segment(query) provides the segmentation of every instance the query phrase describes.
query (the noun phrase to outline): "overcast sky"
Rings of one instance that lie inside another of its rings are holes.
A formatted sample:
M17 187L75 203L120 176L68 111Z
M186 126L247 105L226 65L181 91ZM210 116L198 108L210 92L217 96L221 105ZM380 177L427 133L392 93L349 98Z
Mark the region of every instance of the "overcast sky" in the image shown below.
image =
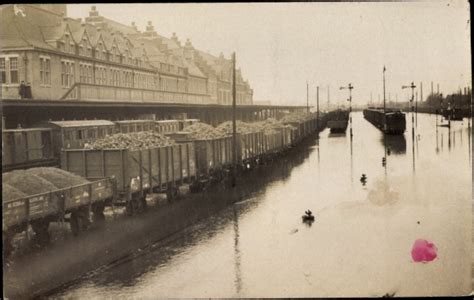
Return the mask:
M236 50L237 63L254 90L254 100L270 100L276 104L306 104L306 80L310 85L310 102L315 103L316 85L320 85L320 101L327 101L327 86L330 86L331 102L344 101L347 97L347 91L339 90L340 85L354 84L353 103L363 104L369 101L372 92L374 102L382 95L382 72L384 63L387 69L386 76L387 99L407 100L409 90L402 90L401 86L414 80L417 85L422 81L424 97L430 92L430 81L440 84L440 92L451 93L471 84L469 4L465 1L452 1L385 3L321 3L161 4L96 4L99 14L128 25L134 20L140 30L144 31L147 21L152 21L158 34L170 37L174 31L182 41L189 37L195 47L217 55L221 52L228 58ZM87 17L91 4L68 5L68 15L74 18Z

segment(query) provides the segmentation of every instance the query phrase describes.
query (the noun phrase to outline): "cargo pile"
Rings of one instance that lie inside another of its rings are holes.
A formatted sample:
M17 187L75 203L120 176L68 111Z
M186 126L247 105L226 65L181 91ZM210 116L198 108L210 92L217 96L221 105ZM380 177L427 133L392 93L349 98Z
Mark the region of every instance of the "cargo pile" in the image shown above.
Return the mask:
M244 134L257 132L261 129L258 123L248 123L240 121L236 121L236 129L237 133L241 133ZM219 132L224 136L231 135L233 132L233 128L232 121L227 121L222 123L215 129Z
M294 128L290 125L286 125L282 122L272 118L270 118L263 121L257 123L261 130L266 134L270 134L275 133L277 128Z
M17 199L23 198L27 196L26 194L20 191L14 187L9 184L5 183L2 187L2 200L3 202Z
M33 168L25 170L18 170L1 174L3 177L3 193L2 191L3 200L11 200L33 195L70 187L83 184L88 183L86 179L58 168L48 167L41 167L39 168Z
M194 139L200 140L205 139L210 139L219 138L223 137L222 133L212 126L208 124L200 122L198 122L184 128L183 131L188 132L190 133L190 137Z
M314 114L306 112L296 112L285 115L281 120L281 122L286 123L294 123L292 122L300 123L305 121L308 120L313 117Z
M57 187L52 183L47 180L23 170L17 170L1 174L3 178L2 183L4 184L8 184L15 188L21 192L27 195L33 195L52 191L57 190Z
M83 184L88 183L89 181L79 176L58 168L48 167L41 167L37 168L28 169L27 172L42 178L50 182L55 185L59 189L61 189Z
M122 149L137 150L149 148L153 148L172 145L174 141L163 135L152 131L143 131L145 132L121 133L107 136L106 138L96 140L90 143L85 145L84 149L93 149L97 150L110 149Z

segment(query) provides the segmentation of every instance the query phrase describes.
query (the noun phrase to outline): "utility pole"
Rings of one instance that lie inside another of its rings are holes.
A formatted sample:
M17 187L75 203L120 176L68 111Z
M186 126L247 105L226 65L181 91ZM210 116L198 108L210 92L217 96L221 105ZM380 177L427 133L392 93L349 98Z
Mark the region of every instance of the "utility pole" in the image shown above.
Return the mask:
M417 129L417 108L418 96L418 92L416 92L415 103L415 126Z
M439 82L437 85L437 95L439 95Z
M309 114L309 87L308 82L306 82L307 90L307 100L306 98L307 102L307 111Z
M433 95L433 81L431 81L431 95Z
M411 102L412 120L412 141L414 146L414 126L415 128L414 119L414 89L417 87L414 84L414 82L412 82L411 85L407 86L402 86L402 89L409 88L413 89L412 90L412 96L410 102Z
M330 102L330 87L328 84L327 88L328 86L328 94L327 98L328 96L327 101L327 109L329 112Z
M232 183L232 187L236 187L236 183L237 161L237 143L236 132L237 134L236 125L236 58L235 51L232 55L232 94L233 98L232 107L232 125L233 131L232 135L233 145L233 166Z
M385 95L386 91L385 86L385 76L386 68L384 65L383 70L383 100L384 118L384 133L385 133L387 129L386 120L386 100Z
M340 87L340 90L344 89L348 89L349 91L349 98L350 99L346 100L350 102L349 116L350 128L350 134L351 140L353 135L352 128L352 114L351 116L352 110L352 96L351 92L354 87L353 87L350 82L347 87Z
M316 93L317 99L317 129L318 139L319 137L319 86L317 86L317 95Z

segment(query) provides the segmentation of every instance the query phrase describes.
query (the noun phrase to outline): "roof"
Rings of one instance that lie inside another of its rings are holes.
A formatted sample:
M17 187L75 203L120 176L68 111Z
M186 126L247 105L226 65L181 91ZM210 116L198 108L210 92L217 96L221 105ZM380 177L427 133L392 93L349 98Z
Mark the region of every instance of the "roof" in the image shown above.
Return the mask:
M116 123L106 120L74 120L70 121L50 121L46 123L54 125L64 128L71 127L84 127L105 126L114 126L115 124Z
M120 124L137 123L149 123L153 122L153 123L156 121L152 120L122 120L118 121L113 121L116 123Z
M39 127L37 128L24 128L8 129L4 129L1 131L5 133L14 132L23 132L40 131L49 131L52 129L50 128L45 128Z
M3 49L33 47L51 50L55 48L48 44L43 40L43 35L39 27L35 23L31 21L31 18L22 17L21 14L15 15L14 10L14 5L5 5L0 7L0 17L2 26L0 26L0 47ZM30 11L34 11L34 9L29 10L29 6L21 6L25 15L30 13ZM48 18L47 13L43 13L47 16L44 17Z
M199 68L194 64L194 62L188 60L184 60L184 63L188 70L188 74L192 76L204 78L207 78L207 76L203 74Z
M177 120L158 120L154 122L158 123L175 123L180 121Z

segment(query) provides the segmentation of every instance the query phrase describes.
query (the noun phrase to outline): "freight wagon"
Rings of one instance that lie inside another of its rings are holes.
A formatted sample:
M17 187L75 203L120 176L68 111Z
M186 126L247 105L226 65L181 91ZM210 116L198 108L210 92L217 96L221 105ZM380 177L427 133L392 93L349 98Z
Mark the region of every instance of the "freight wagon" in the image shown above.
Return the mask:
M164 120L160 121L148 120L122 120L118 121L94 120L52 121L38 123L35 128L15 129L2 130L2 167L4 171L39 166L59 166L59 160L61 149L78 149L83 148L86 144L109 135L117 133L128 133L144 131L156 131L160 133L167 133L179 131L180 126L186 126L198 122L198 119L190 119L188 120Z
M400 111L401 110L386 109L384 114L384 110L380 108L369 108L363 111L364 118L368 120L372 124L385 133L398 135L404 133L406 129L406 125L405 114Z
M2 171L8 171L15 168L20 168L25 166L46 165L53 165L57 163L57 160L54 154L53 147L53 137L52 129L48 128L31 128L27 129L11 129L2 131Z
M3 215L2 225L4 249L6 256L12 249L11 243L15 234L27 230L29 224L37 235L43 237L48 234L48 228L51 221L65 220L65 214L70 214L70 223L72 232L76 235L82 230L86 228L89 218L89 208L96 212L95 217L102 218L101 214L106 203L114 201L115 193L115 184L113 179L107 178L79 185L44 193L29 196L22 198L2 202Z
M155 130L159 133L170 133L180 131L180 121L176 120L162 120L158 121L155 121Z
M129 133L147 131L151 131L155 130L155 121L153 120L122 120L120 121L114 121L115 125L116 123L116 128L115 132L118 133Z
M61 149L72 149L83 148L85 144L89 143L97 139L103 138L107 135L114 134L116 131L116 124L113 122L105 120L74 120L72 121L50 121L39 124L40 126L50 128L52 129L53 139L53 151L55 156L59 157Z
M73 149L63 150L61 157L61 168L65 170L88 179L107 178L113 177L117 184L118 205L123 205L132 213L143 208L146 194L156 191L165 191L171 195L176 193L177 186L186 182L190 182L196 177L196 162L193 142L155 148L136 150L119 149L99 150Z

